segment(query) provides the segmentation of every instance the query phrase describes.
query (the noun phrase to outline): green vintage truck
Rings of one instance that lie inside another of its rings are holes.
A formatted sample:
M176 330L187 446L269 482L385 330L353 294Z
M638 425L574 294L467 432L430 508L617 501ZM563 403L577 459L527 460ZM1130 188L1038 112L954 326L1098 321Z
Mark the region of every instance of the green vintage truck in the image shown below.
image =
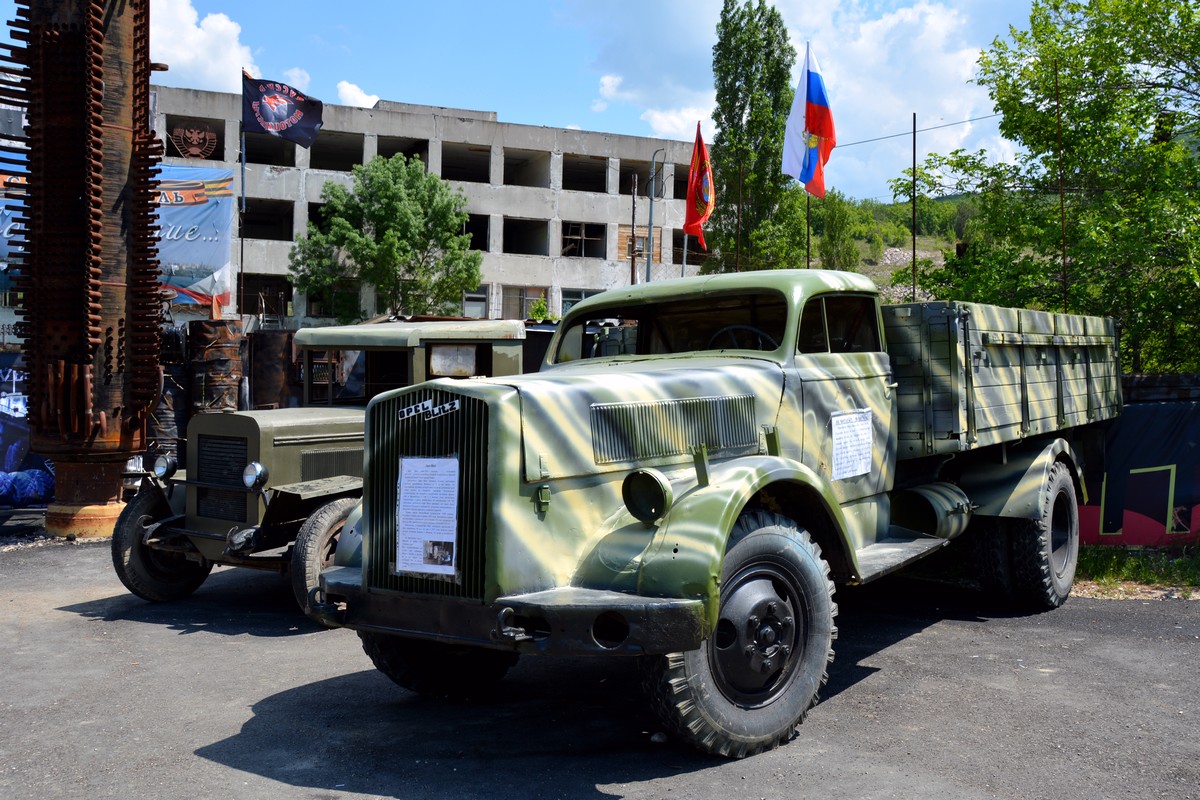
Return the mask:
M171 457L160 458L117 520L112 541L112 559L118 577L133 594L157 603L191 595L204 581L216 564L289 573L297 600L307 612L307 599L322 567L330 564L342 526L362 494L364 409L374 394L431 379L515 374L523 371L526 347L537 347L524 322L509 320L459 320L451 321L397 321L298 330L293 337L302 377L302 407L196 415L187 424L186 470Z
M345 530L334 566L322 572L313 610L331 623L356 629L373 664L402 687L435 694L471 694L500 679L522 653L639 657L653 708L674 735L708 752L740 758L791 739L824 683L836 632L834 586L863 584L937 552L959 537L976 540L980 581L1025 608L1055 608L1071 591L1078 549L1078 506L1086 460L1099 450L1099 424L1119 414L1121 400L1114 327L1111 320L952 302L882 305L874 285L863 275L796 269L680 279L607 292L574 306L562 322L538 374L467 382L436 381L376 396L367 409L363 509Z

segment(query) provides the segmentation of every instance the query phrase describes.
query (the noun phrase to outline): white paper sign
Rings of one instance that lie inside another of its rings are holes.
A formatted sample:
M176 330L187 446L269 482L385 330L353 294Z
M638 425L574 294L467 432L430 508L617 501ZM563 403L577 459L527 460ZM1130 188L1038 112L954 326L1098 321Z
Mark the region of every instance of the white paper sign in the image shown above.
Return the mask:
M396 572L415 572L453 575L457 545L457 510L459 471L458 458L401 458L397 491L396 526Z
M872 465L872 412L868 409L836 413L831 416L833 450L832 459L832 480L839 480L869 473Z

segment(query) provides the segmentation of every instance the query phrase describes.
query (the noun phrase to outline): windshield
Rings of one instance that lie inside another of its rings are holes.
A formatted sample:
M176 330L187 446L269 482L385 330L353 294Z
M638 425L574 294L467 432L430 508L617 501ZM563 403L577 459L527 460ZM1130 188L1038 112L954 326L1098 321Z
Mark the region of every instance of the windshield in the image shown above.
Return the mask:
M734 295L699 295L677 300L606 306L569 320L551 363L564 363L582 359L626 355L658 355L738 349L742 350L775 351L783 340L787 317L788 304L785 297L776 292L742 293Z

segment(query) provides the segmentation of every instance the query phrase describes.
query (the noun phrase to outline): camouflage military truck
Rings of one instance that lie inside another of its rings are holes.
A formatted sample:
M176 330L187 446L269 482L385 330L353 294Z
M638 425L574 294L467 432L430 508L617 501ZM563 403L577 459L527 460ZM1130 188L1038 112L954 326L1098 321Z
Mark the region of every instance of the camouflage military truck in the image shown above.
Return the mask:
M381 671L405 688L436 694L472 693L499 679L522 653L641 657L652 706L672 733L705 751L739 758L789 740L824 684L836 632L834 586L866 583L941 550L957 538L976 539L981 581L1026 608L1061 605L1073 586L1084 462L1099 440L1096 424L1117 414L1121 404L1114 326L1104 319L944 302L882 306L870 280L853 274L802 269L682 279L611 291L579 303L560 324L539 374L468 382L435 381L377 396L367 409L363 513L345 532L333 566L321 574L315 613L358 631L366 652Z
M303 387L303 407L195 415L188 424L185 472L171 457L160 457L116 522L111 553L118 577L131 592L149 601L170 601L189 595L203 583L215 563L289 573L298 603L307 611L307 597L322 567L330 563L342 527L361 495L365 406L374 394L434 378L519 374L524 363L523 350L529 343L525 323L504 319L422 322L391 322L305 329L295 332Z

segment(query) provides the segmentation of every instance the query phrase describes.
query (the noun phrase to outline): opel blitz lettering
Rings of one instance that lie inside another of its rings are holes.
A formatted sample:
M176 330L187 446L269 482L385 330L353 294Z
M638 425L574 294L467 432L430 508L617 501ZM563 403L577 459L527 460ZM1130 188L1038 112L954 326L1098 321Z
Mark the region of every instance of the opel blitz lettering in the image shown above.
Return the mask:
M322 567L330 564L341 529L361 496L365 406L374 394L438 377L454 378L519 373L526 362L523 351L529 342L524 322L507 320L464 320L460 321L396 322L304 329L295 332L303 381L303 407L196 415L188 422L186 471L177 471L172 459L161 459L116 521L111 556L119 579L132 593L157 603L183 598L199 587L217 564L289 573L297 601L308 611L307 597Z
M521 654L640 656L653 709L674 735L708 752L741 758L790 740L825 683L836 633L834 587L866 583L938 551L968 532L978 541L983 584L1028 608L1058 607L1071 591L1078 549L1078 496L1099 423L1118 414L1121 402L1113 323L1104 319L950 302L881 306L875 286L858 274L798 269L674 280L607 292L576 305L561 323L539 374L465 382L437 380L376 396L367 409L363 507L314 593L314 614L357 631L375 666L406 689L438 694L472 693L500 679Z

